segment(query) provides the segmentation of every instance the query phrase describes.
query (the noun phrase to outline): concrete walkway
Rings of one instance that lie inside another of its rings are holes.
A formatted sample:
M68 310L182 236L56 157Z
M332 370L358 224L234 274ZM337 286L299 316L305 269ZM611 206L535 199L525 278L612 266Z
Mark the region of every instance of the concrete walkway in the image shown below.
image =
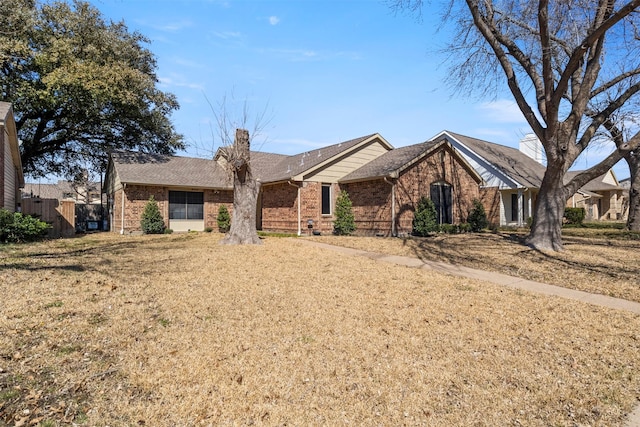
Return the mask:
M450 275L481 280L516 289L547 295L560 297L600 306L627 311L640 315L640 303L617 298L570 289L528 280L499 273L474 269L462 266L433 261L425 261L412 257L390 255L331 245L319 242L303 239L299 239L295 241L353 256L360 256L380 261L414 268L427 269ZM640 427L640 404L629 415L623 427Z

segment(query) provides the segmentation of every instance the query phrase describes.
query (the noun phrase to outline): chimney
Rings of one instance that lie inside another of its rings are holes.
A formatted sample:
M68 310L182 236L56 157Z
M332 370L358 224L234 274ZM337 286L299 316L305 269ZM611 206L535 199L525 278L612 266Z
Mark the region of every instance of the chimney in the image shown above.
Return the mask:
M544 150L542 145L540 141L535 134L531 133L526 135L520 140L519 145L519 150L524 154L533 159L540 164L544 164Z

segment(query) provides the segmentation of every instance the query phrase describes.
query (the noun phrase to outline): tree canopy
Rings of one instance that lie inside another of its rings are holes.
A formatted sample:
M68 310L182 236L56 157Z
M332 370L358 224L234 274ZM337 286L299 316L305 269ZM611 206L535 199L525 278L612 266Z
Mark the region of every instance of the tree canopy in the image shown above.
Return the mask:
M124 22L106 22L98 9L83 1L54 1L42 3L35 0L1 0L0 5L0 95L4 101L13 103L21 146L22 161L25 173L35 177L53 174L70 176L82 168L104 169L108 152L117 149L130 149L170 154L184 147L181 135L177 134L170 120L171 112L179 108L175 95L157 89L156 58L146 46L149 42L141 33L130 32Z

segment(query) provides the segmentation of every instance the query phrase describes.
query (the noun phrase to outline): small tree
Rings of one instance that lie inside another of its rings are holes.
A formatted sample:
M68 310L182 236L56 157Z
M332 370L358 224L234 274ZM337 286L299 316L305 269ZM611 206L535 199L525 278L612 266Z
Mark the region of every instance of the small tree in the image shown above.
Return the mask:
M152 195L149 199L145 207L141 220L141 227L144 234L160 234L164 233L165 226L163 218L161 214L157 203Z
M347 192L343 189L337 197L336 204L334 227L334 234L339 235L351 235L356 229L355 220L352 208L352 203Z
M485 210L483 204L477 199L473 199L473 207L468 217L467 221L469 224L472 232L479 232L488 227L488 222Z
M413 229L412 231L413 235L424 237L434 232L438 231L439 227L437 220L437 215L435 206L432 200L424 196L422 196L418 202L414 216L413 223Z
M230 227L231 219L228 209L225 204L219 207L217 218L217 223L220 233L227 233Z
M580 207L578 208L574 208L566 207L564 214L564 219L567 224L576 225L583 225L584 220L586 216L586 212L584 208Z

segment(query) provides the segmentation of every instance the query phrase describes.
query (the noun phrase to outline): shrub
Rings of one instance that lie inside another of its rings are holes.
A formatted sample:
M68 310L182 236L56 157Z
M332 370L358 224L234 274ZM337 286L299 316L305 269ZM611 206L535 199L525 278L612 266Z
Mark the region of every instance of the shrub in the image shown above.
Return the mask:
M230 230L231 218L228 209L225 205L221 205L218 210L217 221L218 228L221 233L226 233Z
M485 210L483 204L477 199L473 199L473 207L468 217L467 221L470 226L471 232L479 232L488 227L488 222Z
M412 227L412 234L418 236L427 236L434 232L438 231L439 227L437 221L437 214L433 201L423 195L418 202L414 216Z
M564 217L568 224L577 225L582 225L586 215L585 208L565 208Z
M461 231L458 225L450 224L441 224L439 228L441 233L452 234L457 234Z
M208 226L204 228L204 232L209 233L211 233L213 231L213 227Z
M45 236L50 225L45 222L31 216L18 213L12 213L5 209L0 209L0 242L5 243L18 243L38 240Z
M336 203L334 227L334 234L339 235L350 235L356 230L355 219L352 207L352 203L347 192L342 189L337 198Z
M143 234L160 234L164 233L165 229L164 221L159 209L158 205L153 196L150 197L145 207L141 220L141 226Z

